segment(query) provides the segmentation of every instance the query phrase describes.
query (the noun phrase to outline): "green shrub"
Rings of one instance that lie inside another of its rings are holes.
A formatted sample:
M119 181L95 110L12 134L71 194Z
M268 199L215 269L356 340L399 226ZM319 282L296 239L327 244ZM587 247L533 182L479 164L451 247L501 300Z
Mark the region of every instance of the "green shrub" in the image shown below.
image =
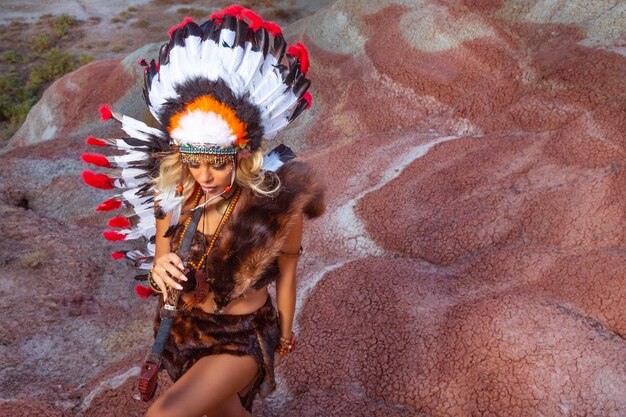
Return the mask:
M48 82L56 79L67 73L72 71L76 68L76 64L74 63L73 56L69 53L60 50L56 47L50 50L44 57L44 62L35 63L32 67L28 79L28 85L34 88L38 88Z
M37 102L36 90L30 87L24 86L24 84L14 71L0 76L0 121L9 123L14 126L22 123L26 117L30 108Z
M132 24L131 25L132 27L137 28L146 28L150 26L150 24L148 20L144 19L140 19L138 20Z
M109 49L113 52L120 52L124 50L124 47L123 47L119 45L114 45Z
M83 66L95 60L93 56L89 54L83 53L78 58L78 62L79 66Z
M69 33L69 30L77 24L78 20L73 16L65 14L62 14L53 19L52 24L52 31L54 36L60 39L65 39Z
M22 55L18 52L11 50L7 50L0 53L0 61L9 64L17 64L22 63L23 59Z
M53 45L53 43L46 34L41 34L33 39L32 41L31 48L34 52L40 53L50 49Z

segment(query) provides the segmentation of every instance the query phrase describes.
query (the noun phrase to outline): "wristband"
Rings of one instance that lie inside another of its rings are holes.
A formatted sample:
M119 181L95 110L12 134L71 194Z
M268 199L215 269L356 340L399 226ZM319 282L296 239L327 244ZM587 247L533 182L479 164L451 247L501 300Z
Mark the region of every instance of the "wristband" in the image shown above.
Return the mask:
M280 343L277 349L277 352L282 355L285 355L293 351L296 345L295 333L292 330L291 335L291 339L287 339L283 337L280 338Z
M159 288L157 283L154 281L153 276L153 268L151 268L148 275L148 283L152 290L158 293L162 293L161 289Z

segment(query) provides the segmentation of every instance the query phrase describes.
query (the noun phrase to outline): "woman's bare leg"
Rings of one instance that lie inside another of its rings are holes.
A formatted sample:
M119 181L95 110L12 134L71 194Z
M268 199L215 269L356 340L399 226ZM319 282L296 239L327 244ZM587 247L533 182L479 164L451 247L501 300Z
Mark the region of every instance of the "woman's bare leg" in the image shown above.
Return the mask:
M223 417L250 417L253 415L248 412L242 405L238 395L234 394L226 399L212 410L205 414L206 417L218 416Z
M258 371L258 364L252 356L239 356L228 354L208 355L200 359L173 385L155 401L146 413L146 417L200 417L204 415L211 417L224 415L217 408L220 404L234 395L238 401L237 393L245 389L256 376ZM241 410L245 411L240 403Z

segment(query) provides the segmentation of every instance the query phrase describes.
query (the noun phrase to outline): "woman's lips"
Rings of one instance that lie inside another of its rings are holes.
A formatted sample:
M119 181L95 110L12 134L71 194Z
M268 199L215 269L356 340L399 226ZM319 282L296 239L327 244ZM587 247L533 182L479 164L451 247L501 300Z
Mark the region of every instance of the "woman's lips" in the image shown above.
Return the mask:
M213 192L217 191L218 187L217 186L209 187L201 186L202 190L206 192Z

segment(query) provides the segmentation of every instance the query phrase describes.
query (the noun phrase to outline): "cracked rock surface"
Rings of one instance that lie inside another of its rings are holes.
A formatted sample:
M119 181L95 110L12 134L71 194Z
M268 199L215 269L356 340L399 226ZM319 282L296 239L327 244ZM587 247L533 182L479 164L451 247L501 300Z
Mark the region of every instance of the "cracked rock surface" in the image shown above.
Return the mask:
M277 391L254 405L254 416L407 416L427 417L490 416L579 416L618 417L626 415L626 215L626 139L626 10L620 2L550 1L337 1L285 29L290 42L301 40L309 48L314 105L278 138L311 163L328 187L326 215L305 225L294 328L299 346L277 368ZM95 80L117 80L105 93L113 108L135 117L143 117L144 106L124 92L140 88L140 72L130 69L138 56L155 53L156 45L148 45L126 59L94 62L57 82L31 113L23 132L37 132L51 108L62 134L46 140L25 134L0 156L0 236L2 317L5 323L0 331L0 414L62 416L142 416L147 406L134 398L138 368L151 342L150 324L155 300L143 301L132 296L133 281L107 255L119 246L100 238L107 218L84 208L96 206L106 196L81 185L79 154L87 150L78 137L96 128L98 99L67 87ZM65 93L74 93L72 106L55 105ZM75 117L75 108L89 108L91 116ZM161 393L171 382L162 374Z

